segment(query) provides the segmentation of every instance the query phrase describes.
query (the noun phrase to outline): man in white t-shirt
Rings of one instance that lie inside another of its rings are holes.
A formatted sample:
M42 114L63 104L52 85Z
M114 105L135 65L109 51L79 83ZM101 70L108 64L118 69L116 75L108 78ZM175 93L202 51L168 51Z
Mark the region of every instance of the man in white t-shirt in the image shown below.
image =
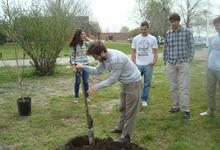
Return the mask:
M132 60L137 66L139 70L144 77L144 84L142 93L141 98L142 102L142 106L147 106L149 90L151 85L151 81L152 77L153 67L156 63L158 58L158 49L157 40L153 35L149 34L149 26L148 22L145 21L141 23L140 27L140 31L141 33L133 38L132 44L131 49L132 47Z

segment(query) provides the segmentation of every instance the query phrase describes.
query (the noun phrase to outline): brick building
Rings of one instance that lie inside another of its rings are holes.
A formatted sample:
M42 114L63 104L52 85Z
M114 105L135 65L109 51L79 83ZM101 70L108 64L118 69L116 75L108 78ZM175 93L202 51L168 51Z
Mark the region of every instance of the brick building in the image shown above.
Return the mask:
M126 32L125 34L125 32L123 33L110 32L108 33L100 33L100 40L114 40L112 41L121 40L126 40L130 38L130 34Z
M89 17L87 16L77 16L75 17L74 18L74 22L75 28L80 28L84 30L88 35L90 38L102 40L110 40L114 41L121 40L126 40L130 38L130 34L127 32L115 32L103 33L97 32L97 34L92 34L90 30L91 30Z

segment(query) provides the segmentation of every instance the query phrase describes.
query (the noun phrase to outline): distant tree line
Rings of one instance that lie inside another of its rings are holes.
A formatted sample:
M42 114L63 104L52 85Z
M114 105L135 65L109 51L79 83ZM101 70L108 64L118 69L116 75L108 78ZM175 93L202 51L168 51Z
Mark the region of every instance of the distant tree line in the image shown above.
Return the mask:
M213 13L210 11L211 5L209 1L210 0L135 0L136 4L136 6L134 16L138 25L143 21L148 21L150 24L150 31L153 35L158 36L163 36L165 32L169 29L168 17L171 13L175 12L180 14L182 23L185 26L189 28L200 26L206 26L207 14L211 15ZM137 35L139 32L137 27L136 29L132 29L130 32L131 36ZM215 5L217 6L211 6L214 7L220 7L220 6Z

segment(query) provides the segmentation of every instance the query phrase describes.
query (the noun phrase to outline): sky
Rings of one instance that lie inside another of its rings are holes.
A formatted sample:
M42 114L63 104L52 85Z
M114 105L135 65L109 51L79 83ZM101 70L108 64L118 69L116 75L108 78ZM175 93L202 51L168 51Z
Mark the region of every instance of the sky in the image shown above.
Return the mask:
M132 29L138 26L136 23L135 23L133 14L132 14L134 11L135 0L89 0L91 3L90 8L92 12L92 20L98 21L101 27L102 31L116 32L120 31L120 30L122 26L126 26L130 28L128 29ZM20 3L25 2L27 2L27 0L19 0ZM0 16L2 13L2 11L0 6ZM9 0L10 2L14 0Z
M135 0L90 0L91 3L90 8L92 12L92 15L91 19L97 21L98 21L99 25L100 25L103 32L119 32L122 26L127 26L130 30L140 26L136 23L137 19L134 15L135 9ZM211 5L215 6L219 5L219 9L217 6L215 9L211 8L209 9L217 15L218 14L219 16L220 12L220 0L209 0ZM19 0L22 1L28 1L26 0ZM1 7L0 9L0 15L1 13ZM9 1L13 1L15 0L11 0Z
M135 22L133 14L134 10L134 6L135 4L134 0L91 0L91 7L94 16L97 20L102 29L102 31L116 32L120 31L120 30L122 26L126 26L130 28L128 29L132 29L139 26L135 23Z
M135 18L133 13L135 12L135 0L91 0L91 8L93 12L94 17L96 18L99 23L99 24L101 27L102 31L107 32L119 32L122 26L126 26L130 28L128 29L133 29L140 26L135 22ZM212 7L213 6L220 5L220 1L218 0L209 0ZM219 7L215 8L210 8L210 10L216 12L213 14L219 15L220 13L220 7L218 8Z

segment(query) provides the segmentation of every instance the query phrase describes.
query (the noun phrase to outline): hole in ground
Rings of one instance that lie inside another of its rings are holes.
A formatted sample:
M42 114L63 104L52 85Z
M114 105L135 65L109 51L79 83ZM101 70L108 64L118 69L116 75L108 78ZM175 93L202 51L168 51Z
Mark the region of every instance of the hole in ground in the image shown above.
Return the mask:
M102 139L95 138L95 144L91 145L89 145L88 136L86 135L84 136L82 136L76 137L72 139L66 144L61 148L56 149L59 150L93 150L148 150L145 148L143 148L133 143L120 143L114 142L112 138Z

